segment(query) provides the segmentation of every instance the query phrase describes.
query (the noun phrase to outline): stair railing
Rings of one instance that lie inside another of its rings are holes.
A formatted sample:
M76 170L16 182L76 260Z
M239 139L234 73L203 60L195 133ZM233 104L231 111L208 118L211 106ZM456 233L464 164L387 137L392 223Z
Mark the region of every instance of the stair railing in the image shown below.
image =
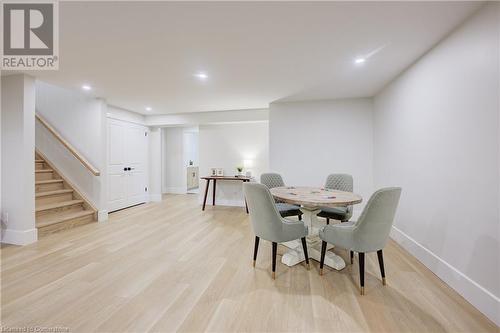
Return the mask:
M39 115L35 114L36 119L64 146L72 155L82 163L84 167L90 171L94 176L100 176L100 171L94 166L72 145L59 134L48 122Z

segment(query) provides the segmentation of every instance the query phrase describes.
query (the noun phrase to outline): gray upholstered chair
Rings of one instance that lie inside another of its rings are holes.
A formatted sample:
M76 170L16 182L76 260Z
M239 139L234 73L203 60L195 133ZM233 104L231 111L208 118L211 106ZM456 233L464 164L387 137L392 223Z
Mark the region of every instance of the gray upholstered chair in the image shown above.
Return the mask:
M294 240L301 239L307 267L309 270L309 261L305 237L309 231L303 222L288 220L282 217L277 209L273 198L268 188L262 184L248 182L243 184L244 193L247 201L251 223L256 236L255 241L253 261L253 266L255 266L260 238L272 242L272 278L275 279L277 247L277 244Z
M398 204L401 192L401 188L397 187L390 187L381 189L375 192L368 201L358 221L354 222L349 222L333 225L327 225L320 229L319 235L322 240L322 248L320 262L320 275L322 275L327 243L347 249L351 251L351 264L352 262L352 251L358 252L361 293L364 296L364 271L365 253L370 252L377 252L382 279L383 284L386 285L382 250L387 242Z
M340 190L340 191L353 192L353 177L348 174L331 174L327 177L325 185L325 189ZM352 216L353 207L351 205L346 207L324 207L318 215L318 216L326 218L327 225L330 219L340 220L341 222L345 222L349 220Z
M275 200L276 205L279 212L282 217L298 216L298 219L301 220L302 213L299 206L282 202ZM280 174L274 173L262 173L259 181L270 189L277 187L281 187L285 186L284 182Z

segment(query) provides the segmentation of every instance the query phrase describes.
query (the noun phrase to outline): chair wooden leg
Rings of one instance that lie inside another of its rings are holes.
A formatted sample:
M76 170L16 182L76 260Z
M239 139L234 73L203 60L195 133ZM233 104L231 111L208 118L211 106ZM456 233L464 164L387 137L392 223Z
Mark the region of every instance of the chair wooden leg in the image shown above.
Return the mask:
M327 242L323 241L322 242L321 254L320 261L320 275L323 275L323 271L324 261L326 253L327 246Z
M352 251L350 251L350 260L351 266L353 263L354 252Z
M276 265L277 247L277 243L276 242L272 242L272 278L274 281L275 277Z
M382 250L378 250L377 252L378 260L380 268L382 279L383 286L384 285L386 285L385 271L384 266L383 258L383 254Z
M254 252L253 259L253 267L255 267L256 263L257 256L259 243L259 238L257 235L255 238Z
M364 295L364 277L365 259L365 253L361 253L361 251L358 255L359 266L360 282L361 289L360 291L361 295Z
M306 238L304 237L302 238L301 238L303 250L304 252L306 264L307 269L309 270L310 268L308 253L307 249Z
M326 218L326 224L329 225L330 221L330 219L328 218Z
M300 213L298 216L298 220L301 221L302 221L302 216Z

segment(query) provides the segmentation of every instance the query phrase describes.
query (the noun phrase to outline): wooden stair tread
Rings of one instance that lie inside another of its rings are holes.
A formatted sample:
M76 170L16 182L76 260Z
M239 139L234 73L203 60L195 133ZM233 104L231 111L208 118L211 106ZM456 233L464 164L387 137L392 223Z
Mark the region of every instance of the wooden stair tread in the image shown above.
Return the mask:
M62 190L57 190L41 192L36 193L35 196L37 198L41 197L54 195L61 194L71 193L74 191L71 189L60 189Z
M69 200L71 201L66 201L54 203L47 204L36 207L35 210L37 212L53 209L65 207L75 205L82 204L85 202L82 200Z
M37 185L48 184L54 183L63 182L63 179L50 179L48 180L43 180L35 181L36 186Z
M37 218L36 225L37 228L40 228L59 223L72 220L75 219L95 214L94 213L94 211L90 210L81 210L83 211L74 212L70 212L60 213L55 216L45 216Z
M37 169L36 168L35 173L50 173L54 171L51 169Z
M36 226L38 230L38 237L43 236L80 226L86 224L96 222L97 218L97 211L72 183L61 174L57 167L50 162L45 156L36 150L35 158L35 206Z

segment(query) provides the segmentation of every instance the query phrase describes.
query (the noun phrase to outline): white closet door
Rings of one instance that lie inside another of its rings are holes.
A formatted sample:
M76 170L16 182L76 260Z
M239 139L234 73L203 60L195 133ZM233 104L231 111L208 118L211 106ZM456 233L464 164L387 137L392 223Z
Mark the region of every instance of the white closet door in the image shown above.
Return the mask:
M126 148L127 154L127 167L132 169L126 172L128 177L127 182L127 186L128 206L146 202L147 200L147 169L146 171L148 147L146 134L147 130L145 127L134 125L134 127L129 127L127 131L126 140L127 144Z
M127 176L124 170L126 164L125 149L125 141L124 141L126 129L124 123L109 119L108 120L108 211L113 211L127 206L127 183L126 185Z
M108 119L108 211L113 211L148 201L147 200L147 151L148 153L147 134L148 131L146 127L122 121L112 119Z

